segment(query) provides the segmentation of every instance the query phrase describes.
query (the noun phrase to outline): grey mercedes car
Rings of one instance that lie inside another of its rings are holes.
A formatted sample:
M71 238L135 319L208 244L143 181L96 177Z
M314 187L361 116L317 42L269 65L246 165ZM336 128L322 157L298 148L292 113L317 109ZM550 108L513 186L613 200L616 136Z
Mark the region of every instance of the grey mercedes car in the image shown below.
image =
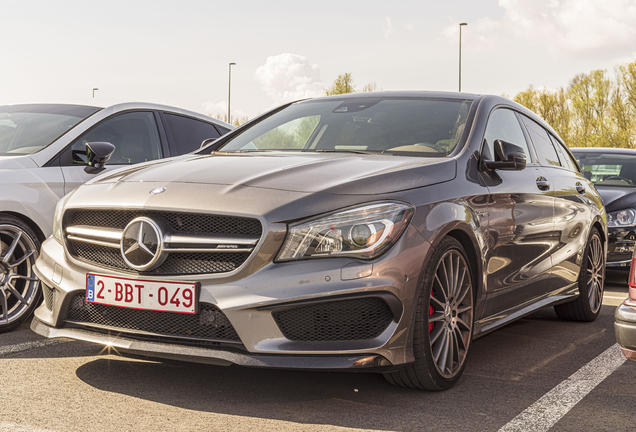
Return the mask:
M56 208L53 235L43 245L34 270L43 282L44 302L36 311L31 329L49 338L69 338L107 345L125 354L227 365L299 369L377 371L398 386L437 390L450 388L462 375L472 340L545 306L554 306L559 318L589 322L599 315L603 291L607 236L606 217L598 192L580 172L566 145L547 124L522 106L501 97L457 93L389 92L319 98L284 105L225 135L201 152L172 161L155 161L99 176L65 197Z

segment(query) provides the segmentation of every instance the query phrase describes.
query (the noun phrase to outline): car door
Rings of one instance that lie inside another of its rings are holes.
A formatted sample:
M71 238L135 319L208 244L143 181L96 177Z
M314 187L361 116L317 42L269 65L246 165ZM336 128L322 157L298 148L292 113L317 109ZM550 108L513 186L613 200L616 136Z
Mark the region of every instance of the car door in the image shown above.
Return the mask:
M527 166L521 170L494 170L482 169L480 175L489 192L488 203L488 239L489 247L485 257L486 263L487 297L484 307L485 317L517 306L541 294L544 290L545 284L549 283L551 267L551 251L555 242L553 238L554 197L550 186L546 185L544 168L537 162L536 156L528 144L519 119L513 109L499 108L491 112L484 135L481 158L485 160L492 160L494 141L498 139L510 142L522 148L526 154Z
M115 146L115 150L106 165L106 171L120 167L162 158L165 150L163 147L154 113L150 111L130 111L111 116L94 126L78 138L61 154L60 163L65 182L65 193L69 192L78 186L93 178L95 174L86 173L84 169L87 163L85 143L90 142L108 141Z
M552 252L553 277L550 285L546 285L546 290L566 289L576 283L580 270L580 254L587 243L590 223L593 218L593 211L596 207L593 186L578 170L575 163L567 150L559 140L543 128L540 124L525 116L521 115L522 121L527 130L538 156L539 161L545 169L546 177L551 185L551 192L555 198L555 221L554 234L557 241Z

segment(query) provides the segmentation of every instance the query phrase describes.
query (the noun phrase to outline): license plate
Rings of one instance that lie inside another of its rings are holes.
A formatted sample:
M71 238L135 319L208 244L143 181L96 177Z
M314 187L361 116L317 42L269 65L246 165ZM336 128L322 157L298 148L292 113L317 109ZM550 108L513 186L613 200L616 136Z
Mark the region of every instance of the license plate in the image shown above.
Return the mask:
M198 283L184 282L131 279L94 274L87 274L86 293L86 298L88 302L134 309L194 314L197 312L197 289Z

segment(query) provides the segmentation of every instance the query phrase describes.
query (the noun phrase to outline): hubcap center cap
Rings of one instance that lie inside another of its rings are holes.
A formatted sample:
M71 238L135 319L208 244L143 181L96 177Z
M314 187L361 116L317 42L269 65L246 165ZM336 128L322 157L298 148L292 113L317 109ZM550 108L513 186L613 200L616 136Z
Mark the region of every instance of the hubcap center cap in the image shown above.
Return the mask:
M445 306L444 317L446 322L450 323L453 316L453 312L451 307L450 304L446 304Z

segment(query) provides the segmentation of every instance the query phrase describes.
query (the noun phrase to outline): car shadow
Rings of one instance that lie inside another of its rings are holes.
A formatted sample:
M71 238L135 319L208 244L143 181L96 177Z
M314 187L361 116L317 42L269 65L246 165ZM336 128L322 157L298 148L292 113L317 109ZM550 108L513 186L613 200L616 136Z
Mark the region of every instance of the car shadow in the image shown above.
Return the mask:
M610 309L604 309L601 317L593 323L575 323L560 321L552 310L542 310L473 342L470 358L464 375L454 387L444 392L430 392L392 387L378 374L255 369L235 366L224 367L173 361L148 361L109 356L90 361L76 369L76 376L86 384L101 390L195 411L313 424L380 430L443 430L444 419L452 419L453 429L472 430L476 416L484 421L493 420L489 427L498 430L497 417L509 418L508 412L521 411L527 407L528 401L511 399L515 386L524 389L530 386L538 386L537 394L542 394L555 386L589 360L582 361L576 354L592 347L600 353L613 343L607 330L612 318ZM458 419L458 401L465 399L468 394L475 402L463 407Z

